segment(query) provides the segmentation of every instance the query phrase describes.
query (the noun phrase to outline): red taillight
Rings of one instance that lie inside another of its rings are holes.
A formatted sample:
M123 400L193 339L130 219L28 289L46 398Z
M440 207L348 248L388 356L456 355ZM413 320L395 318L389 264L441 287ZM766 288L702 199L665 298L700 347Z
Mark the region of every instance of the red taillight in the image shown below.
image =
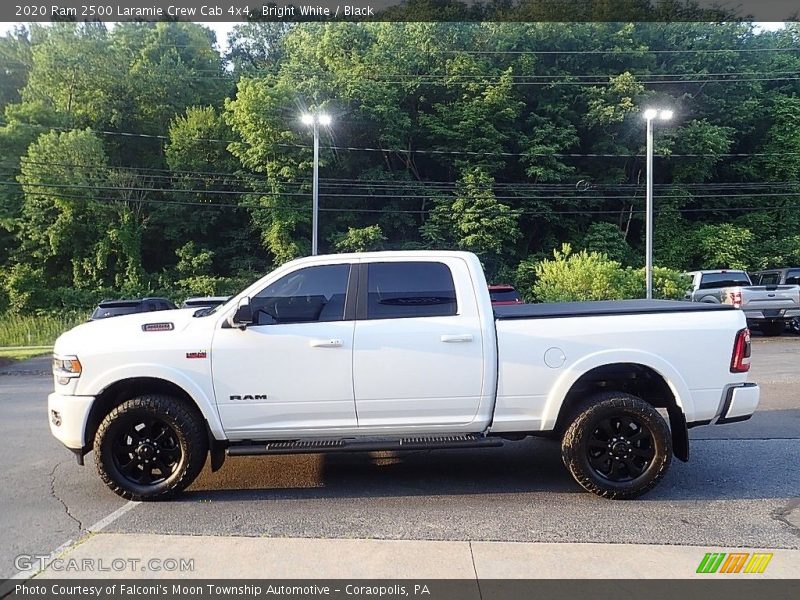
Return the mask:
M739 309L742 305L742 291L736 291L729 294L733 307Z
M731 373L741 373L748 372L750 367L751 348L750 331L745 328L738 332L735 339L730 369Z

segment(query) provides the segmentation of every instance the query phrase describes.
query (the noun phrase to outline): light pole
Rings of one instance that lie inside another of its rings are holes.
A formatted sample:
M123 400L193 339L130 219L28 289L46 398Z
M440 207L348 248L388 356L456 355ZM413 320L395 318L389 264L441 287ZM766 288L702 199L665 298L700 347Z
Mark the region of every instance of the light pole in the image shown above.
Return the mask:
M324 113L306 113L301 116L301 120L305 126L313 126L313 172L312 195L312 255L318 255L318 232L319 210L319 180L318 176L319 160L319 125L328 126L331 124L332 120L330 116Z
M643 115L646 121L646 128L647 132L646 139L646 264L645 268L646 280L646 299L652 299L653 295L653 214L654 210L653 189L653 120L657 118L665 122L673 118L673 110L649 108L644 111Z

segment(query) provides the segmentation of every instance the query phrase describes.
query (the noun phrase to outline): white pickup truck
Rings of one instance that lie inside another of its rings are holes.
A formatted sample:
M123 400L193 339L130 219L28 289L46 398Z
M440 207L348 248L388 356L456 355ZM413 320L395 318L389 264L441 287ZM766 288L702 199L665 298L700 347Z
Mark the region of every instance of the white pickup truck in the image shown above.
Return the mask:
M130 499L160 499L181 491L197 477L209 456L215 471L227 456L273 454L487 447L535 434L560 440L563 462L581 487L607 498L634 498L651 489L664 475L673 456L688 461L688 427L745 420L757 409L759 386L747 382L751 346L743 312L727 306L664 301L637 301L518 305L493 308L482 269L475 255L461 252L388 252L308 257L285 264L217 308L175 310L132 315L82 324L57 339L53 364L55 392L49 396L48 413L52 433L78 456L78 463L92 449L100 476L115 493Z

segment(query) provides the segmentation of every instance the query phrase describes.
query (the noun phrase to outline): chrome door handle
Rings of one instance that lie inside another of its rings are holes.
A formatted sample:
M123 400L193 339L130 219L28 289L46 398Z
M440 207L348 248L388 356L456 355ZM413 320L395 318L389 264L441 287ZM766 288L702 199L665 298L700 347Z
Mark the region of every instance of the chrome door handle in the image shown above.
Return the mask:
M310 341L310 347L319 347L323 348L327 347L331 348L342 347L344 342L340 339L315 339Z
M442 335L440 340L445 343L456 343L473 342L473 334L460 334L458 335Z

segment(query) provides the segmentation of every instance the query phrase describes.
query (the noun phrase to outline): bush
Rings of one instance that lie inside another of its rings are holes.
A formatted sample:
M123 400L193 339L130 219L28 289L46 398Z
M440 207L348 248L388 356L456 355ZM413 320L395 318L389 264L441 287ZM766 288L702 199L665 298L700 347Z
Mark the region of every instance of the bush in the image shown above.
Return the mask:
M607 258L604 254L584 250L573 254L570 244L563 244L561 250L553 250L554 259L545 259L534 266L536 281L532 289L533 297L539 302L554 302L623 299L624 295L625 276L620 264Z
M539 302L615 300L645 297L645 269L623 268L619 262L611 260L603 253L582 251L574 254L569 244L563 244L561 250L554 250L552 259L545 259L532 266L536 278L530 290L520 290L526 297L531 296ZM678 272L664 267L654 268L653 286L654 298L677 299L682 298L688 286L688 280ZM518 271L518 281L530 276L531 265L523 263Z

